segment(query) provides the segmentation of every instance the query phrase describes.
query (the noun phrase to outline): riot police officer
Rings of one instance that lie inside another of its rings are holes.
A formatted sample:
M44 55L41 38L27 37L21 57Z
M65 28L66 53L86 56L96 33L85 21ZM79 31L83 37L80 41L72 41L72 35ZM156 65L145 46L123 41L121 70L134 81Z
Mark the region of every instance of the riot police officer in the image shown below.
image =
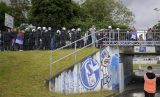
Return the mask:
M66 45L66 29L67 28L63 27L62 28L60 36L60 39L61 47Z
M72 28L71 31L71 43L75 41L76 41L76 32L74 28ZM74 44L72 44L72 48L74 48Z
M76 40L78 40L80 41L77 41L77 47L81 47L82 40L80 40L78 39L81 39L81 32L80 34L81 30L79 27L76 31Z
M55 36L56 48L59 48L61 46L60 41L61 43L60 39L61 31L59 30L57 30Z

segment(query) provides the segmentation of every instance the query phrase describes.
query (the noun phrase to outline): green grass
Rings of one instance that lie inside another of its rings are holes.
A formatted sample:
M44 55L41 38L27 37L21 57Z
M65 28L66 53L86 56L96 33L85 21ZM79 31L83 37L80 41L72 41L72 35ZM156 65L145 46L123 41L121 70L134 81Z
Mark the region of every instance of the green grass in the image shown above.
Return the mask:
M83 97L104 97L104 95L107 95L113 92L108 91L93 93L80 94L70 95L59 94L51 92L48 91L48 87L47 83L46 83L49 78L49 65L50 51L25 51L21 52L0 52L0 97ZM71 66L74 62L74 56L70 56L70 57L55 64L53 64L53 75L57 74L58 73ZM85 57L98 50L94 49L88 48L84 50L77 54L77 61L81 60ZM74 51L72 50L63 50L56 52L52 55L54 60L60 58L64 55Z
M143 67L150 66L160 66L160 64L141 64L142 68ZM133 69L139 69L139 66L140 64L133 64Z

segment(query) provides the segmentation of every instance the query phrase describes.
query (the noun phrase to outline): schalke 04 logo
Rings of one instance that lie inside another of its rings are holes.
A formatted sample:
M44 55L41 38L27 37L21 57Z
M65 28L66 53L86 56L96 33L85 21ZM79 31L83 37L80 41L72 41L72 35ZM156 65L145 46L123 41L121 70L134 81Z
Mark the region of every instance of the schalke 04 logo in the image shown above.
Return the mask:
M97 61L98 60L96 60L91 57L88 58L84 61L82 62L80 70L80 77L82 85L87 89L94 89L97 85L100 79L100 66Z

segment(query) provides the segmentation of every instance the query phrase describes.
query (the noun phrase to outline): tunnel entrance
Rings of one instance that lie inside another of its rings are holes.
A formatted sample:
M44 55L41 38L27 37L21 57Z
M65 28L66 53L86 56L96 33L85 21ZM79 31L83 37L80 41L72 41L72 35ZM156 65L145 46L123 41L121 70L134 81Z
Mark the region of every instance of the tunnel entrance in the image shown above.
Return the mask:
M153 67L153 71L157 76L157 92L160 92L160 61L159 63L160 58L159 47L156 47L154 54L153 52L135 52L135 47L121 47L120 49L120 53L121 59L120 57L120 62L123 63L124 73L124 92L121 94L130 93L141 93L141 95L144 91L144 81L143 76L144 74L147 70L147 66L151 65ZM129 97L134 97L132 96L131 96Z

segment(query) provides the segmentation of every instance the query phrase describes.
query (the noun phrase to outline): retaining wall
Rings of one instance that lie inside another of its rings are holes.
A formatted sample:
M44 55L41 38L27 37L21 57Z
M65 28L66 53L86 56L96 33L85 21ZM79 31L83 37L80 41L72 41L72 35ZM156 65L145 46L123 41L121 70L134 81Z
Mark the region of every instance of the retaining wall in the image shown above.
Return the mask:
M119 52L119 48L117 47L109 47L109 46L102 49L94 54L90 56L89 56L80 62L78 63L66 70L56 76L52 78L50 87L51 91L57 92L60 93L64 93L69 94L87 92L93 91L108 90L117 90L119 87L118 69L119 61L119 56L120 58Z

